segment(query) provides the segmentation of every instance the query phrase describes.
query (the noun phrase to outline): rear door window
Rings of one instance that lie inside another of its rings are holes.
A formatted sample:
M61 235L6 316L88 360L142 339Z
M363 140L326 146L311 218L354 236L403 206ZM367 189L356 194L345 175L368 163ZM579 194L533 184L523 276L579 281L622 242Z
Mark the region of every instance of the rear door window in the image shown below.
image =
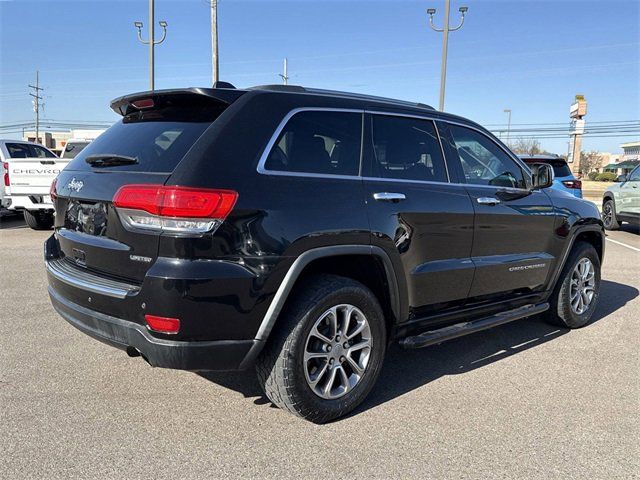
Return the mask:
M272 171L295 172L332 175L347 175L354 176L359 174L361 143L362 117L360 113L324 111L303 111L294 115L287 123L280 133L265 162L264 169Z
M392 116L372 115L372 134L374 153L373 175L382 178L422 181L448 182L447 173L440 143L433 122L428 120Z

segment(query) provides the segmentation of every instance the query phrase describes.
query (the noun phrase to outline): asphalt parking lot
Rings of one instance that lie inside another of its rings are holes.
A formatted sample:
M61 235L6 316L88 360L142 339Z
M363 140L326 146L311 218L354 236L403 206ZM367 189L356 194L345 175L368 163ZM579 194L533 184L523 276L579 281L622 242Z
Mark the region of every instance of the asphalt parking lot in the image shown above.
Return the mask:
M150 368L144 361L94 341L64 322L49 305L42 259L42 243L50 233L33 231L16 219L3 219L0 235L1 296L0 303L0 477L9 478L313 478L634 478L640 476L640 231L629 226L608 236L600 302L592 324L571 333L531 318L419 351L390 350L381 378L365 404L349 417L324 426L309 424L271 406L261 394L252 374L199 374Z

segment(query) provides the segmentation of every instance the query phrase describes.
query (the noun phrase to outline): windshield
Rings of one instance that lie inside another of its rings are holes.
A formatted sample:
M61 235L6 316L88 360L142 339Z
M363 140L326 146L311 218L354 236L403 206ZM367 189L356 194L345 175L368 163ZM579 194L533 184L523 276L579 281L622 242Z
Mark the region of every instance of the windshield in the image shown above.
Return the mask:
M63 158L73 158L85 148L91 142L68 142L64 150L63 154Z

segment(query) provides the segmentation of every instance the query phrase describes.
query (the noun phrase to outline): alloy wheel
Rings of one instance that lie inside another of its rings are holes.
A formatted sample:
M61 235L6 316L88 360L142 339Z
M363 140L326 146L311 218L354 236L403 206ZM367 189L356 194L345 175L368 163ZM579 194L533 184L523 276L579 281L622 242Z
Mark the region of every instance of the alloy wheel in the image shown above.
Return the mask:
M367 318L361 310L351 304L340 304L328 309L317 319L308 335L305 343L304 358L304 368L307 384L316 395L324 399L335 399L343 396L356 387L361 380L368 366L373 342L371 331Z
M577 314L580 315L587 311L593 301L596 291L595 271L594 266L590 259L586 258L582 258L577 264L572 273L570 283L570 302L572 310Z

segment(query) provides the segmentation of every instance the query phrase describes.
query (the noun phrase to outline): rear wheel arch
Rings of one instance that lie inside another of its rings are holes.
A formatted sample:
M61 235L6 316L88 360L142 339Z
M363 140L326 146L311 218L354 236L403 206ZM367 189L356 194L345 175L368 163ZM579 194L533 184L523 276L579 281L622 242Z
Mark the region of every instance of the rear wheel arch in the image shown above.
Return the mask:
M289 301L295 296L297 288L304 285L304 280L318 274L330 274L352 279L361 283L371 290L378 300L384 312L388 333L388 338L392 337L392 331L395 324L402 319L403 306L401 301L398 283L391 261L386 253L378 247L367 245L341 245L317 248L307 251L298 257L287 273L276 293L256 335L256 339L262 342L267 341L270 334L277 324L278 318Z

